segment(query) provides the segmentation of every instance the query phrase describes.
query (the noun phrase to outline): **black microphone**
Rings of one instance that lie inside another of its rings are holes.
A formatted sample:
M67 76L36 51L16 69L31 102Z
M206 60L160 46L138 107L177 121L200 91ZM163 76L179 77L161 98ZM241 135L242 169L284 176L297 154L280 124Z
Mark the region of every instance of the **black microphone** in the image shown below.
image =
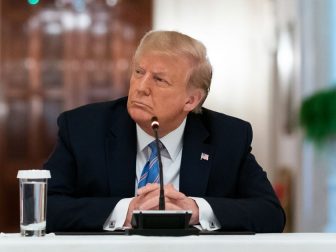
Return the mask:
M158 133L159 125L158 118L155 116L153 116L151 120L151 126L153 130L155 138L157 150L158 152L159 170L160 187L159 202L159 210L165 210L165 197L164 190L163 171L163 167L161 158L161 154L159 138Z
M176 236L195 235L199 234L199 230L195 228L189 228L189 223L192 213L190 210L165 210L165 195L164 190L163 171L163 167L161 157L160 143L158 134L159 124L158 118L154 115L151 120L151 126L153 130L157 149L158 153L159 169L160 186L159 205L159 210L134 210L131 221L132 229L126 229L125 233L128 235L163 236Z

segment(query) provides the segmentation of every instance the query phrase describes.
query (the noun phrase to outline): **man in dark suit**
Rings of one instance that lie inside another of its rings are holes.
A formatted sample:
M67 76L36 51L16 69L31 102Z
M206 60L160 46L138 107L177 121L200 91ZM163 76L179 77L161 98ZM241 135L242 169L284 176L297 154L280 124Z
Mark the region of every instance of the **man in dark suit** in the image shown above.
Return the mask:
M206 50L202 43L181 33L163 31L147 33L142 40L134 56L128 97L109 102L88 105L61 114L58 120L59 128L59 138L54 152L43 167L51 171L52 178L49 184L48 194L47 231L73 231L104 230L112 230L129 227L133 210L143 210L158 209L158 199L159 189L154 176L157 159L155 152L150 143L154 140L151 125L151 118L156 115L160 123L159 132L164 171L166 210L184 209L192 211L191 225L200 225L202 229L248 230L258 232L282 232L285 221L284 213L264 172L251 153L252 129L247 122L202 108L210 86L212 70L206 55Z

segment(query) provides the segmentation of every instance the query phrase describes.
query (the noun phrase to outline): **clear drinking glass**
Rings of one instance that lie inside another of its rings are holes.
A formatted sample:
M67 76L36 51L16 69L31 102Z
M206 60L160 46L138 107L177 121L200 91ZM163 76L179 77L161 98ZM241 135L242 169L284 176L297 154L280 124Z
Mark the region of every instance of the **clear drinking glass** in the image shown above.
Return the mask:
M19 179L20 187L20 230L22 236L44 236L46 228L46 215L47 193L47 181L50 177L50 170L19 170L17 177Z

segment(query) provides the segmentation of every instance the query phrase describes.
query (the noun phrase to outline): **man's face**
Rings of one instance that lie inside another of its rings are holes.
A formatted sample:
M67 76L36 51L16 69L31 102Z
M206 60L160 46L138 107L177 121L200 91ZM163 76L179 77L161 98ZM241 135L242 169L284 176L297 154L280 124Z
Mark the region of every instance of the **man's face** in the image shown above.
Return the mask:
M139 56L134 62L130 83L127 106L129 114L132 118L142 129L151 135L150 121L154 115L158 117L160 125L160 135L161 137L178 127L186 116L198 103L195 99L195 91L187 87L188 74L191 68L189 61L185 58L174 56L170 56L156 52L147 52Z

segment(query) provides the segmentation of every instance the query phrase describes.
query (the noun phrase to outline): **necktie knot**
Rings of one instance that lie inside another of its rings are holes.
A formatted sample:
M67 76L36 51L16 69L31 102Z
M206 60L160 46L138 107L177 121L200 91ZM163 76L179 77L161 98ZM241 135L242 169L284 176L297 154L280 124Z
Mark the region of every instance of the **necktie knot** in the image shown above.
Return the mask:
M151 156L153 155L157 156L158 154L157 145L155 140L153 141L148 145L151 151ZM161 141L159 141L159 147L161 151L163 148L163 143L162 145Z
M148 145L151 151L151 155L157 155L157 151L158 153L157 149L156 142L154 141L152 142Z

